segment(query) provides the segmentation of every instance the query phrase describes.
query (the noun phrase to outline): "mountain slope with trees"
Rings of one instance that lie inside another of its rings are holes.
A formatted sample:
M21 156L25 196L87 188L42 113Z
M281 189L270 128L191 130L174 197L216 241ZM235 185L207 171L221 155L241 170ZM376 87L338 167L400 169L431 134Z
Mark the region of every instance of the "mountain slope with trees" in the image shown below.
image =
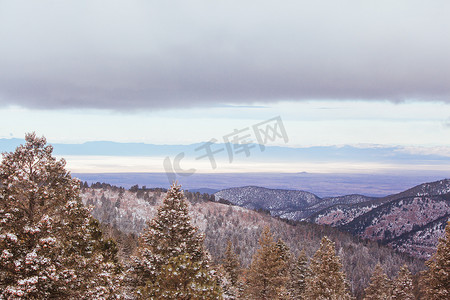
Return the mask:
M283 240L294 256L298 256L303 248L307 256L311 257L319 247L321 241L324 236L328 236L336 245L336 250L340 256L352 290L356 295L361 294L369 280L372 270L371 266L381 261L389 276L394 276L402 264L407 264L412 272L416 273L423 269L423 261L399 254L386 247L374 242L364 241L349 234L327 226L322 226L304 222L284 221L263 213L228 204L213 202L211 195L185 192L185 196L190 204L189 209L192 222L205 236L205 247L211 254L214 263L220 263L225 256L227 241L231 241L242 265L246 267L250 265L253 256L258 246L258 241L264 227L270 227L274 238ZM128 234L120 239L127 240L130 235L138 236L144 229L146 222L155 216L157 212L157 206L161 204L166 194L165 190L134 187L130 191L108 185L98 183L88 187L84 183L81 195L83 202L93 206L92 212L100 221ZM124 249L120 246L119 251L126 260L131 250ZM128 247L129 241L123 246ZM116 205L120 198L120 205Z
M237 205L268 211L271 215L292 220L298 220L303 219L316 224L328 225L342 229L355 235L389 244L399 250L421 258L428 258L435 250L438 241L437 237L442 235L446 222L450 217L450 179L438 181L419 185L400 193L380 198L376 198L359 195L351 195L325 198L321 199L310 193L298 191L290 191L263 189L255 187L234 188L221 191L215 194L216 200L227 201ZM301 200L304 195L315 201ZM257 196L252 195L251 191L258 191ZM301 205L292 205L292 203L301 203ZM289 198L295 197L295 201ZM257 202L253 203L257 197Z

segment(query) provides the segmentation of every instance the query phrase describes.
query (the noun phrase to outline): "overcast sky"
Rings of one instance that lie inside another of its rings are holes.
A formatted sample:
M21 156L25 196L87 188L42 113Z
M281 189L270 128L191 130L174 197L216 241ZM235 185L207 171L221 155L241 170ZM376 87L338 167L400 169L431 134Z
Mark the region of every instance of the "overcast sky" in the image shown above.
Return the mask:
M23 137L25 132L35 131L55 143L80 143L92 140L162 144L186 144L204 142L214 138L219 139L235 129L241 129L277 116L282 118L289 136L288 148L321 145L364 145L368 147L395 145L416 153L432 153L450 157L450 0L424 1L408 0L342 1L241 1L164 1L108 0L44 1L0 0L0 138Z
M269 1L265 0L251 1L160 1L110 0L42 1L0 0L0 105L4 106L13 104L33 108L67 108L152 109L183 106L200 106L226 103L245 104L286 100L300 101L313 99L342 100L352 99L401 101L410 100L450 102L450 41L448 37L450 25L450 2L445 0L427 1L404 0L350 1Z

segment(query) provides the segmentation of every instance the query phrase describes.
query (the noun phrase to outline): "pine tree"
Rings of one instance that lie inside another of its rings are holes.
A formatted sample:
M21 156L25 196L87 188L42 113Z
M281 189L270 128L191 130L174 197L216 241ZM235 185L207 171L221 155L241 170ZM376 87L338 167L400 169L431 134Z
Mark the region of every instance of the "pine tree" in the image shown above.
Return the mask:
M197 228L191 225L187 204L180 186L173 184L167 194L158 210L157 215L151 220L141 237L139 247L132 274L136 279L136 284L138 291L144 298L159 299L169 299L176 294L176 299L217 299L221 297L221 292L213 271L209 265L209 255L206 251L203 244L204 236L198 232Z
M342 264L339 257L336 254L334 243L326 237L323 237L320 247L314 255L310 262L311 276L307 278L305 294L305 299L315 299L319 300L324 299L331 299L335 300L340 299L350 299L351 297L348 291L346 277L342 269Z
M392 299L399 300L414 300L415 298L413 291L414 290L412 274L411 273L406 265L405 265L400 268L400 269L399 273L394 283L394 285L392 295Z
M228 240L224 258L221 265L219 270L221 282L221 286L224 293L224 299L237 299L239 293L239 289L241 285L239 278L241 272L241 268L239 260L237 254L233 251L233 247L232 242Z
M379 262L375 267L370 280L369 286L365 290L365 295L364 300L391 299L392 289L392 285L391 281L384 272Z
M291 295L289 289L289 281L288 283L290 272L290 267L293 263L293 257L291 252L289 248L286 244L282 239L278 239L276 245L276 252L278 263L280 267L278 278L283 281L283 284L277 288L277 295L278 299L291 299Z
M424 299L450 299L450 222L448 222L445 231L445 237L440 239L436 252L426 263L428 270L422 273L421 279L422 291L425 295Z
M289 248L286 244L282 239L278 239L276 246L277 255L279 262L281 266L279 275L284 278L284 281L288 279L290 265L293 263L292 253L291 253Z
M142 291L145 299L149 298L154 299L184 299L188 300L195 299L217 299L221 298L221 292L210 272L201 262L193 262L188 254L184 254L170 258L168 264L162 267L159 275L154 282L150 282Z
M231 300L238 299L239 293L238 284L234 286L232 285L229 274L227 274L227 273L223 267L223 265L217 265L216 268L218 281L223 293L223 299L227 299Z
M305 299L304 295L306 287L306 280L310 275L311 271L308 265L308 259L304 250L302 250L299 255L295 264L294 264L290 274L290 293L294 299Z
M286 266L280 255L282 253L281 250L274 241L269 227L265 227L262 233L259 242L259 248L254 255L247 275L246 290L246 296L252 299L275 299L278 297L278 293L284 291L283 287L286 282L286 278L283 273Z
M225 256L223 261L222 264L225 271L230 280L231 284L235 287L238 281L240 270L240 263L238 257L234 251L233 250L233 246L231 241L229 240L227 243L227 248L225 252Z
M105 299L113 298L117 292L111 284L117 280L118 269L115 244L111 241L105 241L95 221L81 203L79 192L80 183L65 170L65 160L57 161L52 155L52 147L46 144L45 138L39 138L34 133L26 135L26 144L20 146L13 152L4 154L0 168L0 298L11 299L25 298L30 299L62 298L69 299L90 299L101 297Z

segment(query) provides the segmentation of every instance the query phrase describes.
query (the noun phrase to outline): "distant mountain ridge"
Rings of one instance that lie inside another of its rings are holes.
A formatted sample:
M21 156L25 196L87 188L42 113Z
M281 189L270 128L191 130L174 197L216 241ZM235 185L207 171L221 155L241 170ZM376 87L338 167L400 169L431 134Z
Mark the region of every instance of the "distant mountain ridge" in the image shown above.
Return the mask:
M442 235L446 222L450 217L450 178L434 182L421 184L400 193L378 198L359 195L321 198L311 193L302 191L277 190L254 187L245 187L226 189L215 194L216 200L223 198L236 205L254 209L262 209L270 211L271 215L293 220L304 220L314 223L336 227L362 237L387 243L400 250L419 257L426 258L433 252L437 242L437 236ZM406 243L410 247L402 247Z
M350 161L411 163L413 161L419 164L425 161L433 165L438 162L446 164L450 163L450 155L445 152L439 154L431 152L429 153L414 152L399 146L365 145L367 146L343 145L317 146L301 147L286 147L269 145L265 145L265 151L255 150L251 152L251 158L256 159L272 160L274 158L278 161L285 161L289 162L301 159L305 161L337 161L346 162ZM207 141L189 144L175 144L173 145L136 142L92 141L81 143L54 143L50 141L54 149L54 154L59 155L86 155L129 156L172 156L184 152L188 155L193 154L198 157L198 151L195 149L205 144ZM25 142L24 139L12 138L0 138L0 152L7 151L13 151L16 147ZM228 154L224 151L217 155L228 159ZM225 143L215 143L215 146L225 148ZM253 143L249 146L258 146L258 144ZM254 149L259 149L259 147L254 147Z
M236 188L226 189L215 193L216 199L224 198L235 205L251 209L260 209L269 210L272 215L279 216L291 211L300 211L312 205L318 204L321 200L319 197L311 193L304 191L291 190L275 189L271 189L253 186L240 187L238 193L236 193Z
M364 202L379 199L356 194L343 196L321 198L314 194L306 191L296 190L272 189L254 186L244 186L246 187L231 188L222 190L214 194L217 200L222 198L229 201L235 205L251 209L261 209L270 211L272 215L287 219L296 220L302 220L321 210L336 204L351 204Z

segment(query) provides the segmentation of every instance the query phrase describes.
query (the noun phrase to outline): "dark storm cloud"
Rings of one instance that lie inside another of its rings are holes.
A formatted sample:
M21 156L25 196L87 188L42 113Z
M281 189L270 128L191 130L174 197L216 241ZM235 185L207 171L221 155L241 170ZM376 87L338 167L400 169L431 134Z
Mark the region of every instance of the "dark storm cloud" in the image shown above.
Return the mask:
M263 1L77 1L0 1L0 105L16 105L28 107L53 108L85 107L118 109L131 108L161 108L174 106L213 105L227 103L242 104L283 100L327 99L345 100L349 99L401 101L405 100L438 101L450 102L450 40L447 35L450 24L450 1Z

